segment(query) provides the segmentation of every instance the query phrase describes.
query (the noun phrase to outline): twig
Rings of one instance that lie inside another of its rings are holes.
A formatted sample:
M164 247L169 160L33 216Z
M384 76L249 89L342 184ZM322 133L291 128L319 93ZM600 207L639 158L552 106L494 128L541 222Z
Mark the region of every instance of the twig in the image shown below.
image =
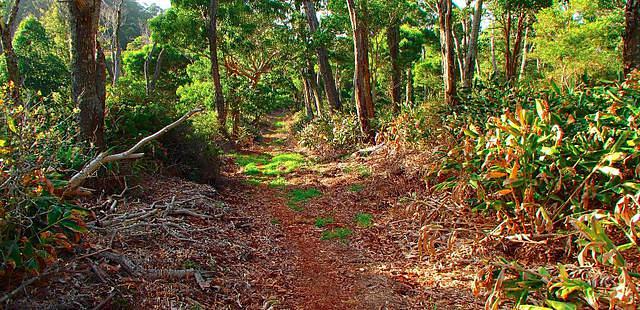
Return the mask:
M93 310L99 310L104 308L107 304L108 303L115 297L116 293L117 292L112 292L108 297L95 307L94 306Z
M48 271L40 274L36 276L22 282L22 284L10 292L6 294L1 298L0 299L0 304L4 303L5 302L10 299L23 290L29 285L30 285L36 281L47 275L51 273L52 272Z

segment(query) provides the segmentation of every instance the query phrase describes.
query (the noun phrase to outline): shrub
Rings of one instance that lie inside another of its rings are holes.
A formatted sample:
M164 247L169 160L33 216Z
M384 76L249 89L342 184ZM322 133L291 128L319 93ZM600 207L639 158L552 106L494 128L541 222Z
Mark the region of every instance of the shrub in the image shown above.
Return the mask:
M0 254L2 261L0 267L0 275L15 271L37 272L54 261L60 249L71 250L72 246L86 230L82 218L86 211L61 198L64 176L58 172L63 168L79 168L87 158L82 156L81 148L72 141L76 133L75 112L67 109L69 105L54 101L50 98L41 98L25 92L20 105L8 97L8 87L3 88L0 97Z
M352 114L346 114L336 113L330 116L326 116L312 120L306 127L299 132L298 139L300 144L314 152L321 153L331 152L344 153L355 150L360 142L362 141L362 137L360 133L359 124L356 116Z
M640 188L639 155L640 137L638 129L640 90L638 82L640 74L636 74L624 83L593 87L576 87L562 92L556 87L531 95L524 93L510 95L490 106L494 110L484 122L465 117L469 123L456 133L460 140L459 145L451 149L437 174L442 181L437 188L453 188L466 195L477 210L495 211L503 221L502 230L510 234L523 233L551 233L560 228L577 230L581 235L578 244L582 249L577 258L580 265L587 264L601 268L603 273L616 275L617 283L614 287L597 287L596 282L587 282L567 272L563 265L552 271L544 269L536 271L527 270L514 263L499 262L489 270L480 274L478 284L493 291L486 304L496 307L504 297L516 300L518 305L525 304L530 293L541 292L544 303L552 307L569 303L597 308L600 301L625 307L638 302L637 283L629 258L637 257L639 249L636 243L640 214L637 199ZM476 111L471 110L461 116L475 115ZM503 114L496 112L504 106Z

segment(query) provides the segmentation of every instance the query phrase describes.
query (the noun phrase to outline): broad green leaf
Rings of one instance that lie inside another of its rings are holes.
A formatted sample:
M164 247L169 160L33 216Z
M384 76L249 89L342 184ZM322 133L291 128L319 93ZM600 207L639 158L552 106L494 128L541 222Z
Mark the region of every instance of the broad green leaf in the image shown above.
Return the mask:
M616 176L621 176L621 174L620 169L609 166L601 166L597 168L600 172L606 175L611 177Z
M521 310L554 310L551 308L539 306L529 305L521 305L516 309Z
M562 302L558 301L550 300L545 300L545 303L551 307L555 310L576 310L577 308L577 306L571 303Z

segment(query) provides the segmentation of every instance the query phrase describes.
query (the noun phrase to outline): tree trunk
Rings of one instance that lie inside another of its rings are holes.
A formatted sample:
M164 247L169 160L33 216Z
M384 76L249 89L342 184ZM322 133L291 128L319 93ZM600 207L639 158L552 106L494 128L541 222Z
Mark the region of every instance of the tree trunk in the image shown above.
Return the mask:
M159 53L157 57L157 60L155 65L153 78L150 84L149 88L150 92L154 92L158 81L161 69L162 59L166 48L162 48Z
M438 0L437 7L439 18L440 30L441 50L443 62L443 72L445 96L445 102L449 105L456 105L457 103L456 93L457 95L455 69L456 69L455 60L453 39L452 18L452 0Z
M400 38L399 29L399 25L397 21L392 21L389 27L388 25L386 32L387 36L387 44L389 49L391 68L390 91L393 108L396 113L400 111L402 86L401 75L401 70L399 60L399 44Z
M314 68L310 60L307 58L307 75L311 94L315 102L316 114L318 117L322 117L323 113L323 107L321 94L317 82L317 76L315 72Z
M528 46L527 48L528 40L528 35L529 31L528 26L525 30L523 46L521 63L520 64L520 71L518 77L518 81L521 81L525 74L527 58L528 54Z
M155 41L152 46L151 51L148 53L144 63L143 68L145 80L145 91L147 95L149 95L151 90L150 87L149 68L151 59L154 52L156 48L157 44Z
M211 73L215 91L215 104L218 116L218 124L222 133L226 136L226 111L223 92L220 75L217 51L217 26L218 4L218 0L210 0L209 5L209 23L208 28L209 52L211 63Z
M0 24L0 40L2 44L2 49L5 56L9 84L10 83L14 85L10 90L11 97L18 103L20 102L20 91L22 82L18 64L18 59L13 48L13 31L15 27L16 18L19 10L20 0L15 0L11 9L7 22L1 21Z
M640 70L640 0L627 0L625 12L625 21L624 44L623 55L624 71L625 75L636 69Z
M304 103L305 109L307 116L309 119L313 118L313 106L311 97L311 93L307 76L303 73L302 75L303 89L302 88Z
M331 66L329 62L328 53L326 47L318 43L316 50L321 75L324 82L324 87L327 98L332 111L341 109L341 102L338 93L333 75ZM312 34L318 30L319 26L314 5L310 0L304 0L303 2L310 30Z
M354 82L356 106L362 134L366 137L369 142L374 142L374 132L370 125L370 121L374 116L374 109L370 83L371 79L368 57L368 41L367 8L366 0L358 0L359 8L355 7L354 0L347 0L347 2L353 34L355 62Z
M473 17L471 32L469 36L468 43L468 48L466 52L464 71L463 77L463 88L470 88L472 85L474 76L474 72L476 61L478 49L478 41L480 28L481 24L482 12L483 0L476 0Z
M113 71L113 76L112 85L115 85L121 74L121 49L120 45L121 19L122 8L123 0L119 0L118 4L117 2L116 13L114 27L114 35L112 41L112 45Z
M513 43L513 47L511 50L512 20L512 12L508 10L507 13L507 22L503 31L506 44L505 49L505 77L507 81L511 82L516 78L518 65L518 58L520 55L522 48L522 41L526 20L526 10L521 8L521 10L518 15L518 19Z
M412 70L412 66L407 67L407 74L406 72L407 77L406 94L406 98L405 105L408 106L412 106L413 104L414 98L413 79Z
M498 68L497 63L495 49L495 37L493 33L491 33L490 43L491 47L491 56L492 66L493 70L492 75L494 75L498 72Z
M70 15L70 27L72 43L71 56L72 96L74 101L80 109L79 121L81 134L83 139L94 144L100 148L104 146L103 132L104 124L104 104L103 85L97 85L104 80L104 65L102 61L98 63L97 59L98 48L97 35L101 4L101 0L70 0L68 3Z

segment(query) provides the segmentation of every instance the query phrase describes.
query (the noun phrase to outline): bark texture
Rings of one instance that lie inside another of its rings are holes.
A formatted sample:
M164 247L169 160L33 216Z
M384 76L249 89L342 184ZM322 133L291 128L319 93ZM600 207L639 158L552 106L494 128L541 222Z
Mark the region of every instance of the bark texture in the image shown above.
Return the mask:
M331 110L340 110L342 105L338 93L331 66L329 62L328 53L326 47L321 44L317 44L316 51L321 75L324 82L324 87ZM319 28L319 23L317 19L315 7L311 0L304 0L303 2L310 31L313 35Z
M438 0L437 6L437 10L439 18L440 33L442 60L443 58L443 73L445 96L445 102L449 105L453 105L457 104L456 74L455 51L452 24L452 0Z
M211 63L211 73L215 91L215 104L217 112L219 126L222 133L226 135L226 107L224 101L224 97L221 82L218 58L217 53L217 26L218 4L219 6L218 0L210 0L209 5L209 20L208 29L209 51Z
M625 11L625 20L624 45L623 55L624 71L626 75L635 69L640 70L640 0L627 0Z
M399 60L399 40L400 42L399 23L396 21L392 21L386 31L387 39L387 43L389 50L391 69L390 89L391 99L393 105L394 111L398 112L400 108L402 92L401 70Z
M72 0L67 2L70 14L71 46L71 68L72 96L80 111L79 122L81 134L83 139L94 144L99 147L104 147L103 131L104 127L104 87L103 83L106 79L105 66L103 61L97 62L103 55L97 55L98 51L97 32L101 6L101 0Z
M0 40L2 44L2 50L6 60L8 82L12 83L13 87L10 92L13 99L19 102L20 100L20 92L22 81L18 66L18 59L13 48L13 37L17 15L19 10L20 0L15 0L10 10L10 12L6 22L0 22Z
M367 8L366 0L362 0L358 1L358 8L353 0L347 0L347 4L349 12L353 35L355 62L354 82L355 92L355 101L362 134L371 142L374 142L374 138L375 134L370 124L370 120L374 118L374 108L371 90L371 77L368 58L368 48L369 44L368 39Z

